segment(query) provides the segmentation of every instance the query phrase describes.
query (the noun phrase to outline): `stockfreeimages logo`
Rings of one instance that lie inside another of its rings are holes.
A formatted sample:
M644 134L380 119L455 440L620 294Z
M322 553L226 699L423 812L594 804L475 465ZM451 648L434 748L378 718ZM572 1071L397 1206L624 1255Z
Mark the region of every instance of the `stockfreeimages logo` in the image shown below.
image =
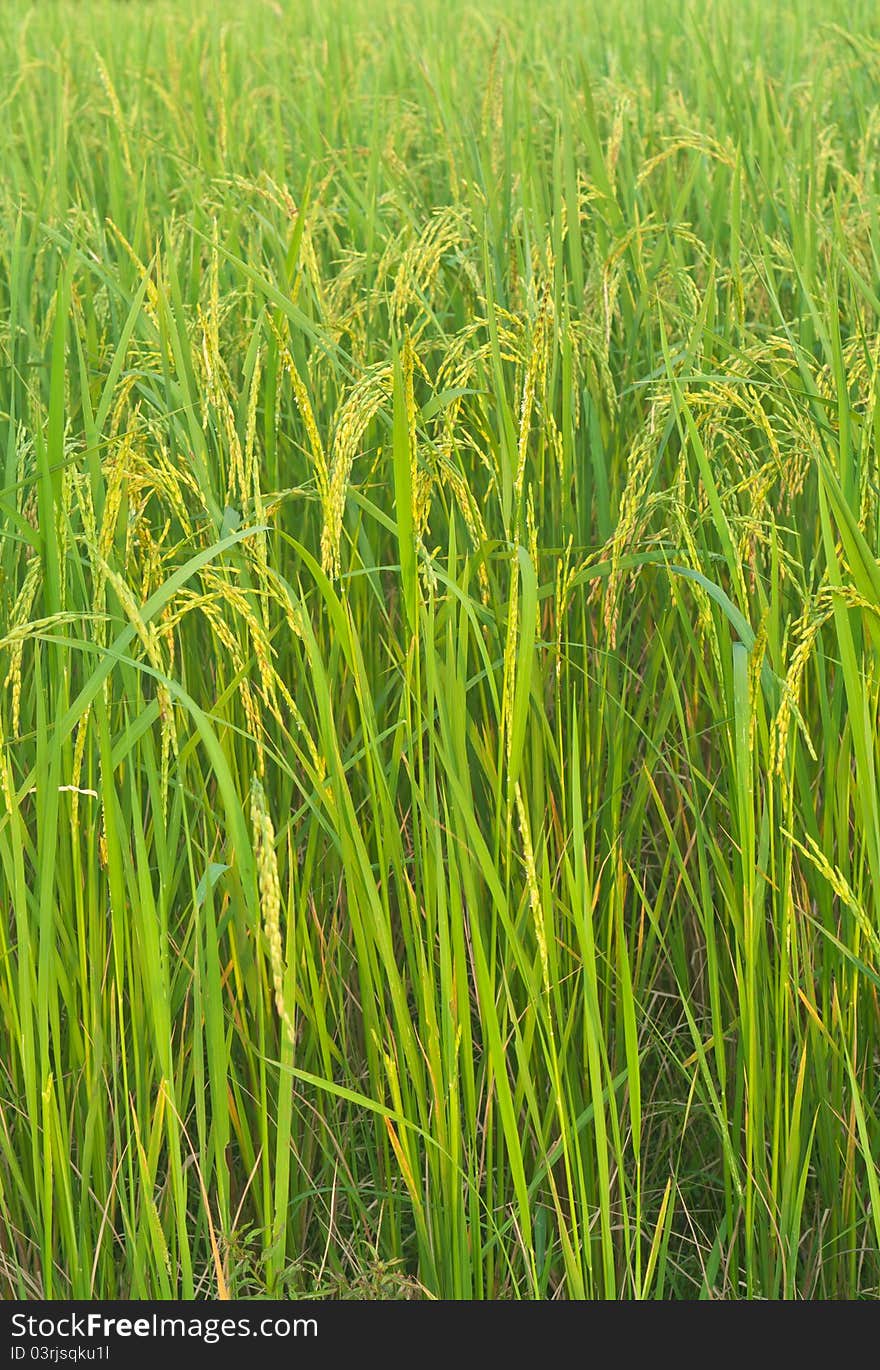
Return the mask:
M11 1338L47 1341L75 1339L109 1341L117 1338L162 1339L194 1339L210 1345L226 1339L253 1338L318 1337L318 1326L316 1318L203 1318L164 1316L153 1312L150 1316L120 1317L91 1312L82 1314L70 1313L55 1317L14 1313L11 1319ZM24 1359L25 1346L13 1346L13 1359Z

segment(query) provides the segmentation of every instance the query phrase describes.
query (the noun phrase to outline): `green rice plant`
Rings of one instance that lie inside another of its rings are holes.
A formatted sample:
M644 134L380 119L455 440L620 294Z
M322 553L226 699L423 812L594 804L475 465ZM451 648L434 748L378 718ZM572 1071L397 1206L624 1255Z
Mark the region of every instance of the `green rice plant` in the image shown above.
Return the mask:
M0 38L0 837L0 1292L9 1297L819 1298L880 1293L880 1108L874 1066L880 1044L880 693L878 16L868 0L635 4L562 0L552 21L526 2L134 3L7 0Z

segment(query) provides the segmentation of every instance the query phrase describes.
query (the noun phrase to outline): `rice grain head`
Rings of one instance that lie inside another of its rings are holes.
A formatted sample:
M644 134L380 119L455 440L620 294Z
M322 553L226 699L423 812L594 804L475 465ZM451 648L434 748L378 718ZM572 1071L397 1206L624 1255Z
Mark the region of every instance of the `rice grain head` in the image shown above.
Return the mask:
M267 941L275 1004L280 1019L291 1041L295 1042L296 1035L293 1017L285 1002L284 995L285 961L283 952L281 926L281 892L275 844L275 834L263 785L258 776L253 776L251 788L251 814L255 857L257 866L263 928Z

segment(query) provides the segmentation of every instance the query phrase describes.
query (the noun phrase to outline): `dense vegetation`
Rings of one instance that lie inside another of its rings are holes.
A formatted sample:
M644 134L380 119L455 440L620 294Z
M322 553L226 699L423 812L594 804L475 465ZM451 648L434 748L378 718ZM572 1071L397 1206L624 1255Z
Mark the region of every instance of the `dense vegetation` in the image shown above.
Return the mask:
M461 1297L876 1296L880 1282L880 1020L879 562L880 346L880 15L869 0L684 3L281 2L7 3L0 10L0 1292L20 1297L297 1293Z

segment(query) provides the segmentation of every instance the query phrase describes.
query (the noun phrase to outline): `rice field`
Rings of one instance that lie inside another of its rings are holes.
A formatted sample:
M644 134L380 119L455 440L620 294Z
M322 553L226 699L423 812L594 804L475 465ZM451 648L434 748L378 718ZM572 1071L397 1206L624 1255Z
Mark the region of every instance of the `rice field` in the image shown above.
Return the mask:
M867 0L560 1L551 11L520 0L156 0L4 1L0 32L0 1295L7 1298L790 1299L876 1297L880 1291L880 725L880 12Z

